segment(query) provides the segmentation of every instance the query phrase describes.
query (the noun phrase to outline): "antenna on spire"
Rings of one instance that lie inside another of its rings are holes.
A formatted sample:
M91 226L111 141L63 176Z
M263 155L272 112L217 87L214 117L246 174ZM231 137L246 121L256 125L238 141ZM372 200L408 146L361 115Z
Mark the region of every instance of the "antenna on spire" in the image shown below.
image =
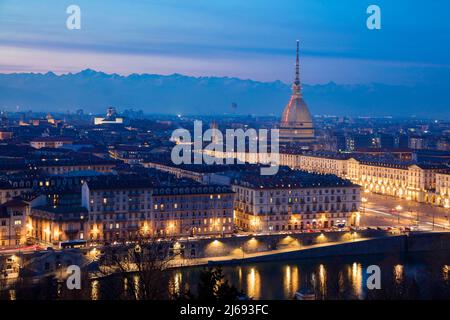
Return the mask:
M297 43L296 60L296 69L295 82L294 82L296 86L300 85L299 65L299 41L298 39L296 45Z

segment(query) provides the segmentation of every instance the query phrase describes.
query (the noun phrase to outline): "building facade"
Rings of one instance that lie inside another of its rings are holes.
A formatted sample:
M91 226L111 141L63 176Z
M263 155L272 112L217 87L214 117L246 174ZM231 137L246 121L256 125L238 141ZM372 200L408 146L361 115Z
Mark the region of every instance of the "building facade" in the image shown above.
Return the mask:
M218 235L229 234L233 232L233 192L228 186L207 186L191 182L187 184L176 184L168 186L155 186L150 180L112 181L99 181L84 183L82 190L82 205L88 210L89 220L88 239L92 241L118 241L135 238L141 236L174 237L196 235Z
M33 207L27 220L28 233L28 237L32 242L36 242L56 245L61 242L77 240L85 240L85 236L88 228L88 216L87 211L84 207L60 206L54 206L45 205Z
M64 146L65 145L74 143L73 142L73 140L68 138L60 137L40 137L34 139L30 142L30 146L36 149L47 148L60 148Z
M255 180L251 178L240 178L233 183L232 188L236 194L234 206L236 226L246 231L263 232L315 229L323 229L346 226L355 226L359 224L360 187L348 181L333 176L315 175L299 171L291 172L288 176L274 177L269 180Z
M436 176L436 189L435 196L436 196L435 200L436 204L437 204L444 207L445 208L450 208L450 173L448 170L447 172L437 173Z
M326 174L332 174L344 179L347 179L361 186L367 191L440 206L445 206L446 203L440 193L444 190L446 173L450 169L444 164L421 163L414 161L403 161L396 158L371 156L349 153L325 152L304 152L300 150L281 149L279 157L279 164L297 170L302 170L313 173ZM267 154L249 153L245 154L227 153L226 157L235 157L242 161L265 164L268 158ZM224 153L215 152L213 155L217 157L224 157Z
M31 208L34 206L45 204L45 196L38 196L36 197L32 197L26 200L17 198L9 201L0 206L0 248L10 248L23 246L27 244L27 240L30 238L31 226L29 222L29 218L31 214Z

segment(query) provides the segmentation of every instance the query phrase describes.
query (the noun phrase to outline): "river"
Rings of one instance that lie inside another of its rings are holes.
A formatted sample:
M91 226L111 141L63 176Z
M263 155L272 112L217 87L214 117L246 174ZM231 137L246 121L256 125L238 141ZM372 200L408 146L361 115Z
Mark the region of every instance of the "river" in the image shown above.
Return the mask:
M354 257L338 257L322 259L279 261L226 266L222 267L225 278L233 285L253 299L292 299L295 293L303 288L315 292L316 299L450 299L450 252L430 253L399 255L370 255ZM175 293L188 289L195 294L200 273L204 267L191 267L171 270L169 275L168 288ZM368 290L366 283L368 278L367 267L373 265L380 266L381 276L381 290ZM102 283L97 281L93 283L92 299L102 299Z

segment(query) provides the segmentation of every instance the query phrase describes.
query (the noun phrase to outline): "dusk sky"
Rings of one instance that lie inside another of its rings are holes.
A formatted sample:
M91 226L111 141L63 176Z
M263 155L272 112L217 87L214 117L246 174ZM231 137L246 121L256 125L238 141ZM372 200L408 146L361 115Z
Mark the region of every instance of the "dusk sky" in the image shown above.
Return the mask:
M295 40L301 41L301 57L302 81L311 84L333 81L339 83L362 83L377 82L393 84L425 84L450 83L450 0L421 1L407 0L279 0L135 0L126 2L121 0L50 0L28 1L0 0L0 72L44 72L67 73L89 68L110 73L128 74L133 73L182 74L196 76L226 76L265 81L281 80L288 83L292 81L295 56ZM381 6L382 29L370 31L366 27L366 9L371 3ZM67 30L66 25L66 9L71 3L81 7L81 30Z

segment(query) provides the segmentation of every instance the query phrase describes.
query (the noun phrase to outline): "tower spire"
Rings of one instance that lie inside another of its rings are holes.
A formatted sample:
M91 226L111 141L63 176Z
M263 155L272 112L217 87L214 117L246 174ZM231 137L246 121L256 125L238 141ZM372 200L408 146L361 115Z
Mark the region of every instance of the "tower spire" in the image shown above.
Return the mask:
M299 60L299 40L297 40L296 46L297 44L296 55L296 68L295 72L296 72L295 78L295 82L294 82L296 86L299 86L300 84Z

